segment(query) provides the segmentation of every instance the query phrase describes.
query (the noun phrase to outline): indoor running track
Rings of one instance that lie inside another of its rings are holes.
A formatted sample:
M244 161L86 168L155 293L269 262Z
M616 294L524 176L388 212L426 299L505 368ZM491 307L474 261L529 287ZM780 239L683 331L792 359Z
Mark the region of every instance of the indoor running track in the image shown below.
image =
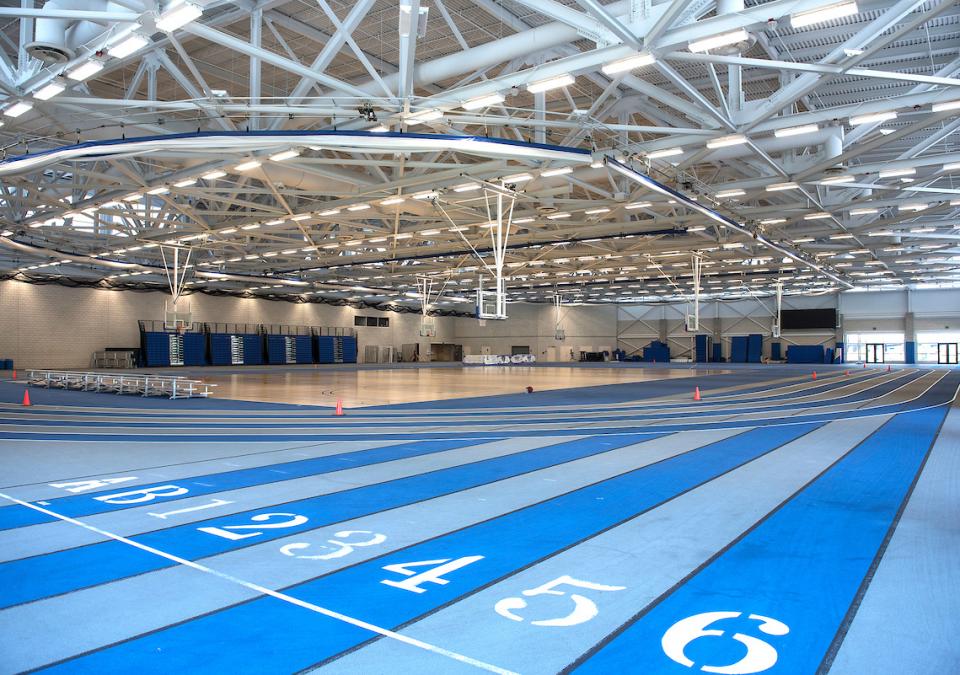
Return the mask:
M0 671L286 673L321 669L326 673L590 672L605 673L943 673L960 671L960 651L954 638L960 606L960 534L954 524L960 481L960 414L954 404L960 373L907 369L832 374L814 381L800 374L755 372L746 382L711 378L698 405L686 395L651 396L655 383L636 383L622 400L518 407L502 396L476 402L482 407L402 407L357 411L346 418L302 408L170 410L150 411L69 407L0 408L0 632Z

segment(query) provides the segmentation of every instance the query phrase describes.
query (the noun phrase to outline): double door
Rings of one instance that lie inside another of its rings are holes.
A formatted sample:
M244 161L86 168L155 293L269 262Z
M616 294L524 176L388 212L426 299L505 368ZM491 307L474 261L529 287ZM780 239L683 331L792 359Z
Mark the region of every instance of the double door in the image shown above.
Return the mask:
M938 364L958 364L958 343L938 343Z
M866 350L865 363L884 363L885 359L884 355L885 345L881 343L869 343L865 345Z

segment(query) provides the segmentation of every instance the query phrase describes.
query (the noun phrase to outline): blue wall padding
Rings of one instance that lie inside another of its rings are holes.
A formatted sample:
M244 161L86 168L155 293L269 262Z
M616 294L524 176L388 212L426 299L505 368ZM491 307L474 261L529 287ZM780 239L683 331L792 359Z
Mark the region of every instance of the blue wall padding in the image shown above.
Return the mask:
M695 361L701 363L708 362L708 337L710 336L699 334L695 336Z
M204 333L192 332L188 332L183 334L183 360L185 366L200 366L207 365L206 351L207 351L206 336Z
M722 351L722 344L719 342L715 342L713 345L712 362L723 362Z
M244 365L262 365L264 361L263 356L263 341L261 336L257 334L247 334L242 336L244 348Z
M647 362L670 363L670 351L668 345L657 340L653 340L648 346L643 347L643 361Z
M905 344L905 363L910 364L916 363L916 346L915 342L911 341L907 341Z
M824 353L824 358L823 363L828 364L832 364L834 359L834 348L825 348Z
M731 338L731 351L730 360L731 362L742 363L747 362L748 344L748 340L747 336L736 336Z
M170 366L169 341L168 333L160 332L145 332L143 335L143 354L144 362L147 367L165 367Z
M778 361L782 359L781 344L780 342L771 342L770 346L771 348L771 360Z
M759 334L752 334L748 336L747 347L747 362L754 363L760 363L762 359L762 344L763 336Z
M357 339L355 336L345 336L341 338L342 342L343 363L356 363L358 350Z
M267 363L273 365L280 365L285 364L286 360L285 350L286 346L286 340L284 335L267 335Z
M824 363L824 349L822 345L812 345L808 346L800 345L790 345L787 350L787 363Z
M844 342L838 341L835 346L835 357L838 362L842 363L846 361L845 356Z
M296 363L301 364L309 364L314 362L313 355L313 348L311 336L300 335L295 337L296 343Z
M212 365L231 365L232 363L230 334L210 334L209 338L210 348L210 360Z
M327 364L334 363L334 336L315 336L316 351L316 362L322 364Z

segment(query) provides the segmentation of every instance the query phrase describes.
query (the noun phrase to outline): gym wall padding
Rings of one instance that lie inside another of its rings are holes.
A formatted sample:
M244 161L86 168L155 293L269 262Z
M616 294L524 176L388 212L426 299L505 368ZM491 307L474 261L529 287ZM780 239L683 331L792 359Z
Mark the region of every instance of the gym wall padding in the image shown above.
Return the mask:
M709 356L708 349L709 339L708 335L699 334L695 336L695 362L702 363L708 362Z
M905 358L905 363L910 364L916 364L916 343L912 341L906 341L904 350Z
M771 342L770 346L771 348L771 354L770 358L774 361L778 361L782 359L781 342Z
M760 363L762 359L762 344L763 336L760 334L749 334L747 341L747 362L754 363Z
M206 355L207 347L206 334L197 332L188 332L183 334L183 361L185 366L202 366L207 365L207 360Z
M787 350L787 363L817 364L822 364L824 361L824 347L821 345L790 345Z
M231 335L220 333L214 333L209 335L210 361L213 366L225 365L232 365L231 340Z
M264 361L263 354L263 340L261 335L255 334L243 334L244 358L244 365L263 365Z
M341 338L342 342L343 363L356 363L358 350L357 339L355 336L345 336Z
M731 338L731 345L730 362L739 363L743 363L747 362L748 348L748 336L735 336Z
M723 361L722 350L722 343L718 342L713 343L712 356L712 361L718 363Z
M299 335L295 337L296 343L296 360L297 364L310 364L314 362L313 353L313 348L311 336L305 335Z
M143 353L144 365L148 367L166 367L170 366L170 349L169 334L164 332L145 332L142 337L143 341Z
M271 365L283 365L286 361L286 336L282 335L266 335L267 359L267 363Z

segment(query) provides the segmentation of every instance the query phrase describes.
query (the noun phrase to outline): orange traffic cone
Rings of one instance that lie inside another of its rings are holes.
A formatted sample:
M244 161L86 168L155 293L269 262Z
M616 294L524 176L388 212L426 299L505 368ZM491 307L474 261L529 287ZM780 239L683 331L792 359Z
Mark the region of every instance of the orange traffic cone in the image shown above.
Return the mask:
M335 416L342 416L344 415L342 403L342 400L338 399L336 405L335 412Z
M701 399L701 394L699 388L700 387L695 387L695 390L693 398L694 401L700 401Z
M849 370L845 370L844 372L845 376L849 376L850 375L850 371Z
M12 372L12 379L15 380L17 379L17 371L14 369Z
M816 380L817 378L817 376L816 371L813 371L812 376L812 380Z
M22 405L26 407L28 407L32 405L30 399L28 390L25 390Z

